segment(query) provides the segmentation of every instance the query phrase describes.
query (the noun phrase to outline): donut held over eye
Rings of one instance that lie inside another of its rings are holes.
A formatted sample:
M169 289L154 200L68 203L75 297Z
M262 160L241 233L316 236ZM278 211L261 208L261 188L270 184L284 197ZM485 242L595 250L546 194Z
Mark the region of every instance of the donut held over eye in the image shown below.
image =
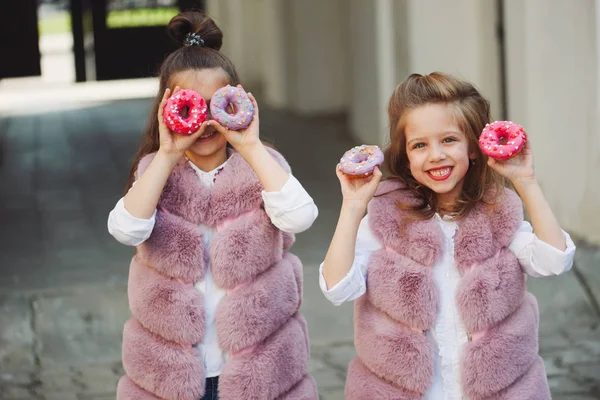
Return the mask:
M253 103L245 91L240 88L228 85L217 90L212 97L210 105L211 112L213 119L223 126L231 130L238 130L247 128L250 124L254 116L254 107ZM226 110L229 108L235 109L235 114L231 114Z
M170 130L178 134L185 135L190 135L198 131L201 125L207 118L208 107L204 98L194 91L189 89L182 89L173 94L167 100L163 112L163 118L165 123Z

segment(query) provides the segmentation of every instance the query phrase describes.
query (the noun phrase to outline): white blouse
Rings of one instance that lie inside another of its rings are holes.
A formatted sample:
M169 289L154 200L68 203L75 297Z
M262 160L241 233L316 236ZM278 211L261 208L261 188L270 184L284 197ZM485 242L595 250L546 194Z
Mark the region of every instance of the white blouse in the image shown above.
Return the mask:
M435 361L435 372L433 384L424 395L425 400L452 400L465 398L460 387L460 358L464 344L468 342L467 332L460 319L455 302L456 289L461 277L454 259L454 236L458 227L456 222L443 219L436 214L435 218L445 237L443 257L433 268L433 278L440 291L440 310L433 328L427 334L432 336L437 346ZM572 267L575 251L575 246L569 235L564 231L567 247L564 252L538 239L535 235L530 224L524 220L516 233L509 247L517 257L525 273L533 277L554 276L564 273ZM326 298L336 305L359 298L366 292L367 269L371 253L383 247L370 228L367 214L362 220L359 227L356 245L354 262L345 278L328 290L322 271L323 263L320 268L320 287Z
M265 210L274 225L282 231L290 233L299 233L309 228L318 216L318 210L313 200L295 177L290 174L288 179L279 192L262 192ZM226 293L225 289L218 287L214 282L211 274L210 265L207 266L204 280L196 283L195 287L204 294L205 320L205 333L203 341L197 345L203 357L207 378L219 376L228 356L218 345L216 326L216 312L218 304ZM141 219L133 216L124 208L124 200L122 197L108 216L108 231L121 243L131 246L136 246L142 243L150 237L155 223L156 212L148 219ZM209 172L202 171L189 161L189 163L196 173L201 183L210 188L218 178L218 174L223 168L227 168L227 160L224 164ZM215 229L201 224L199 228L204 236L205 248L209 248Z

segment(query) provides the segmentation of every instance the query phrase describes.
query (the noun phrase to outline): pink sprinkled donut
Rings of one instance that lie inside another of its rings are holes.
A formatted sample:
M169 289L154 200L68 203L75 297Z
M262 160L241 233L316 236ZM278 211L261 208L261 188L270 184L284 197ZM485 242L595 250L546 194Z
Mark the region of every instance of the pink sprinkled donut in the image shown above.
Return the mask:
M383 153L378 146L360 145L362 146L357 146L347 151L340 160L340 168L342 172L351 178L363 178L372 174L374 169L377 165L379 167L383 164L384 158Z
M238 130L243 129L249 126L254 116L254 107L252 102L245 91L239 88L228 85L225 87L221 88L214 93L211 100L210 106L212 117L223 126L231 130ZM227 108L231 103L235 106L236 113L234 115L227 113Z
M523 127L510 121L497 121L486 125L479 137L479 146L484 154L497 160L504 160L512 158L522 150L527 140L527 137Z
M168 98L164 107L163 114L164 121L170 130L176 133L184 135L190 135L198 131L199 127L207 119L207 104L203 97L193 90L188 89L184 89L178 91Z

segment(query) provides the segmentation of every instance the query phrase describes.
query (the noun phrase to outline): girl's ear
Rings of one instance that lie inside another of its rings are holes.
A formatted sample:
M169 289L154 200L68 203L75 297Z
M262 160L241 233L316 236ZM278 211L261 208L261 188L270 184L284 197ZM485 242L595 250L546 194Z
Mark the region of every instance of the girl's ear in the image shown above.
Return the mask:
M476 162L477 158L477 153L473 152L470 152L469 155L469 160L470 166L474 166Z

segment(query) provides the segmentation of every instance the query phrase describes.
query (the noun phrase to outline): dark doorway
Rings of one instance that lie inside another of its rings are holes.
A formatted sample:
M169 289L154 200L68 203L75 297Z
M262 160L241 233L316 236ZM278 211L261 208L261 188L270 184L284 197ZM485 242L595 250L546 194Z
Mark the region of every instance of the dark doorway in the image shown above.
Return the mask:
M165 28L170 18L175 15L181 10L192 9L204 9L204 1L158 0L95 0L91 2L93 18L95 61L95 74L97 80L123 79L154 76L159 65L166 55L176 47L167 36Z
M68 0L68 8L70 12L69 30L72 22L73 46L76 81L124 79L154 76L158 66L167 54L176 47L166 35L165 27L171 17L181 10L197 9L202 11L205 6L204 0ZM10 0L0 2L0 51L4 58L0 64L0 78L35 76L41 75L39 34L38 29L38 6L40 2L67 4L67 0Z
M6 1L0 1L0 53L3 59L0 63L0 78L33 76L37 76L41 75L38 29L37 0L30 0Z

